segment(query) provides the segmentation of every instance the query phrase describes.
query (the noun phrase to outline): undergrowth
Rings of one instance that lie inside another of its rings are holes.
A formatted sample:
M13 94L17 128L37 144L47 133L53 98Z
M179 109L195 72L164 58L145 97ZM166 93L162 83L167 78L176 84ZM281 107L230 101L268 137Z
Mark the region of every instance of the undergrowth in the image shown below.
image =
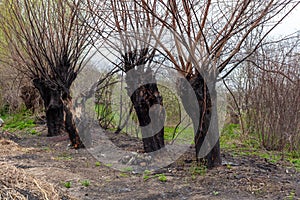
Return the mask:
M243 134L239 125L237 124L228 124L223 127L220 139L220 143L221 149L227 150L233 153L233 155L240 156L257 156L266 159L270 162L275 164L282 160L290 162L296 169L298 171L300 171L300 152L298 151L289 152L287 148L282 151L273 151L275 150L270 151L266 150L261 144L260 140L256 134Z
M34 129L36 126L34 117L31 112L32 111L25 110L23 110L19 112L14 114L4 114L0 117L4 120L5 123L4 124L3 130L11 132L19 131L23 131L27 133L35 135L36 134L38 134L38 132Z

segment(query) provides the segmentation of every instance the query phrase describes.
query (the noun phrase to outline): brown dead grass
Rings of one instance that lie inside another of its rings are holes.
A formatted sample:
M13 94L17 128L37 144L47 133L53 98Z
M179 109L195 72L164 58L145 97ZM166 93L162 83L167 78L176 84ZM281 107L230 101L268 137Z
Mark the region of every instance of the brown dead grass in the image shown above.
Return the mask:
M10 199L19 200L29 200L27 199L34 200L59 200L64 199L66 200L75 199L63 194L63 192L53 185L45 181L40 180L31 175L27 173L22 169L19 169L12 165L5 162L0 162L0 199L7 200L12 200ZM14 142L9 140L1 139L0 144L1 148L0 149L1 155L7 151L14 152L14 153L27 151L31 149L24 149Z

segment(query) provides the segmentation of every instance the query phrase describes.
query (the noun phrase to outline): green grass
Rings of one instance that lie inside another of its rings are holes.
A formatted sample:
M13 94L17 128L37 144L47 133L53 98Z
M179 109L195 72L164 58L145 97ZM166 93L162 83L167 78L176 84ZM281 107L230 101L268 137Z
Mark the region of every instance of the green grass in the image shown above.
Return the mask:
M300 172L300 152L292 151L294 152L290 152L285 155L286 156L288 161L293 164L296 169L296 170Z
M144 181L145 181L151 178L151 176L147 175L143 175L143 177Z
M90 181L88 180L85 180L81 181L82 186L88 187L89 185L90 187Z
M98 119L102 119L98 122L100 123L102 127L107 128L108 128L113 124L114 124L113 120L114 120L115 115L112 111L112 109L110 105L100 104L95 104L95 110Z
M144 181L145 181L151 178L152 176L151 175L151 171L149 170L145 170L143 174L143 177Z
M129 166L130 167L126 167L121 170L123 172L132 172L133 170L133 168Z
M33 128L36 127L36 126L34 118L31 113L32 112L24 110L19 113L9 115L7 114L3 115L2 117L5 123L3 129L10 132L14 132L19 130L34 135L38 134L38 132Z
M179 126L176 131L175 136L174 133L175 127L165 126L164 129L164 138L167 142L171 142L174 139L179 142L185 143L189 143L191 144L193 143L194 135L193 127L192 126L186 127L188 128L181 127Z
M191 167L190 168L190 174L191 174L193 179L196 179L194 178L198 175L203 176L205 176L207 171L207 167L204 165L199 164L197 163L193 163Z
M225 125L221 133L220 141L220 145L222 149L232 149L238 147L235 145L239 142L236 141L239 140L240 135L239 134L239 126L235 124L228 124L230 125Z
M161 182L167 182L167 176L166 178L165 174L154 174L154 176L150 170L145 170L143 174L143 180L146 181L149 179L156 178Z
M149 179L153 178L157 178L160 182L167 182L167 178L165 174L157 174L153 175L151 171L147 170L145 170L143 174L143 180L146 181Z
M162 182L167 182L167 177L163 174L159 174L158 176L158 180Z
M126 173L122 172L119 174L120 177L124 177L125 178L130 176Z
M300 151L288 152L287 148L283 152L275 151L268 151L262 147L260 143L260 139L258 138L257 134L251 134L243 135L240 129L240 126L235 124L228 124L224 126L220 139L220 144L221 148L229 151L233 153L233 155L240 156L257 156L265 159L272 163L276 163L284 157L285 161L289 162L295 167L297 171L300 171Z
M289 195L285 198L284 199L290 200L294 200L295 198L295 192L296 191L292 190ZM298 198L297 197L297 199L298 199Z
M215 196L219 195L219 192L218 191L214 191L211 193Z
M71 188L72 183L69 181L67 181L63 183L64 187L69 188Z
M42 148L43 150L47 152L52 150L51 149L51 148L46 146Z

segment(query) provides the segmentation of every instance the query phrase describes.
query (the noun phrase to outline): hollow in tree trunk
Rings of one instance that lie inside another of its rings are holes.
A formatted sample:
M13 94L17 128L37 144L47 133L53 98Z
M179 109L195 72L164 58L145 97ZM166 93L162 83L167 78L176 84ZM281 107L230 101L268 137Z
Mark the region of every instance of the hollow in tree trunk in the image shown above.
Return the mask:
M212 114L212 103L215 103L214 98L211 98L210 92L203 78L200 73L196 72L195 74L190 74L185 77L187 81L183 80L184 79L179 80L178 89L179 96L180 96L184 107L187 113L192 120L195 134L194 139L196 154L197 161L204 162L207 166L209 168L220 165L221 163L220 150L219 142L218 138L216 143L206 156L203 158L199 159L200 148L204 145L208 148L211 148L210 144L205 144L204 142L208 132L213 115ZM218 137L218 132L214 133L211 133L210 137ZM195 109L194 105L198 105L199 109ZM187 86L188 82L191 86ZM213 129L215 131L219 131L214 129ZM190 87L192 88L189 90Z

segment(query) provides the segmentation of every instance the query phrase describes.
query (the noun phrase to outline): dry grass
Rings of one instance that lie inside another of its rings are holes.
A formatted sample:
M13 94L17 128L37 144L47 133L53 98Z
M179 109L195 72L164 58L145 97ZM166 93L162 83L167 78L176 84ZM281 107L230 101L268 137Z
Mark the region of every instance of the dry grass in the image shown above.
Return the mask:
M33 176L25 172L25 171L5 162L0 162L0 200L59 200L64 199L66 200L71 199L75 199L63 194L63 192L53 185L45 181L39 180ZM14 142L9 140L1 139L0 142L0 146L5 148L0 148L0 152L4 154L7 149L13 152L21 151L20 152L24 151L24 149Z

